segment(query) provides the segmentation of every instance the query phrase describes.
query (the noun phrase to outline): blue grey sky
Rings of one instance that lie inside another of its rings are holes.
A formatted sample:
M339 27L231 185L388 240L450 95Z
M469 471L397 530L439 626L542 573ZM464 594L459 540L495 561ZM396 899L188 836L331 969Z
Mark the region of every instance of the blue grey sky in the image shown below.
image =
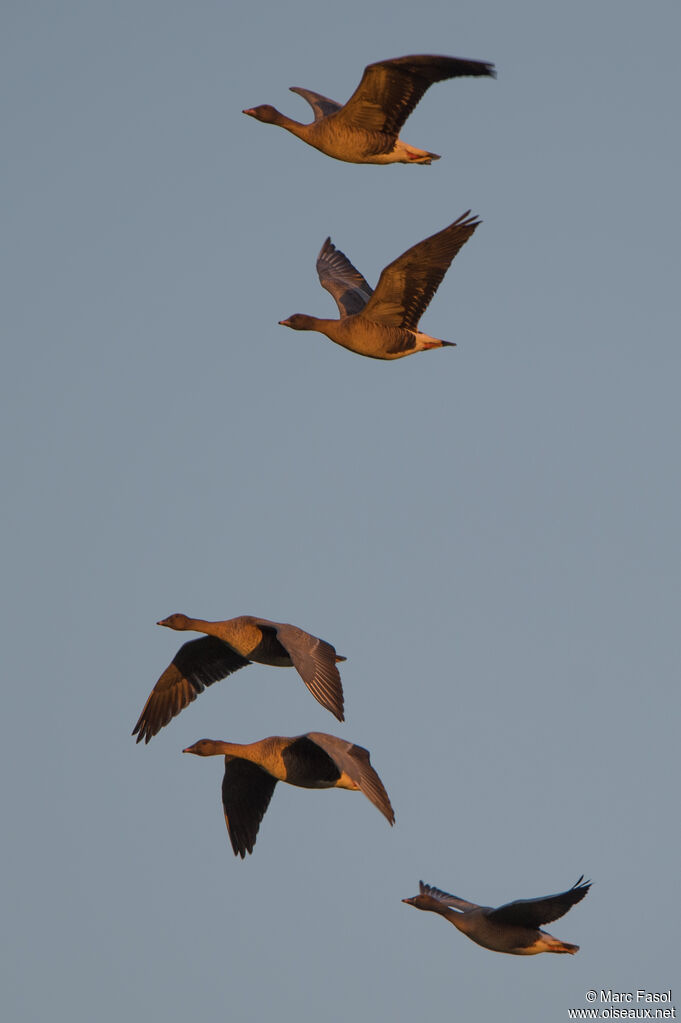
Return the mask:
M313 2L6 2L0 20L0 73L3 114L3 383L5 656L3 994L13 1021L183 1021L200 1015L244 1021L444 1020L561 1022L591 988L668 990L678 980L678 811L679 407L679 7L675 2L590 2L349 0L340 8ZM388 261L470 209L485 221L456 259L421 323L424 330L458 345L389 364L356 357L316 334L294 334L276 323L295 312L336 315L315 274L315 255L328 234L373 285ZM312 699L294 672L254 666L213 687L142 749L129 735L149 691L184 639L153 624L174 611L214 619L249 613L294 623L332 642L345 656L346 723L341 726ZM333 161L240 110L266 101L303 120L308 107L287 88L301 85L344 102L368 62L422 51L495 61L498 81L465 79L432 86L401 135L443 157L430 167L360 167ZM181 756L182 748L204 736L238 741L327 730L368 746L398 815L393 830L361 795L278 787L250 858L235 860L220 806L221 761ZM400 904L423 880L487 905L564 890L583 872L595 882L587 898L548 930L582 947L579 955L517 958L486 952L434 917Z

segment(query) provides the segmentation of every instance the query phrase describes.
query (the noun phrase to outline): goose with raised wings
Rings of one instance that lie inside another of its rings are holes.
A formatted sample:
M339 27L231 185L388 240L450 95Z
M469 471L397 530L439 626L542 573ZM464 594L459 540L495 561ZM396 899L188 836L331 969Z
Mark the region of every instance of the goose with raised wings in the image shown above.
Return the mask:
M319 254L316 265L321 286L333 296L340 314L340 319L324 319L304 314L295 314L279 323L292 329L319 331L337 344L358 354L377 359L388 360L399 359L419 351L455 345L455 342L441 340L418 330L418 324L455 256L481 223L469 210L447 227L413 246L384 268L374 291L345 255L327 238Z
M419 895L402 901L419 909L434 912L445 918L475 943L490 950L515 955L533 955L546 952L575 954L580 947L555 938L539 926L559 919L575 904L584 898L592 884L581 876L571 888L558 894L533 899L517 900L495 908L478 905L421 882Z
M404 123L426 91L433 83L454 77L471 76L495 77L494 66L487 62L452 57L420 54L371 63L365 68L360 84L344 106L313 91L297 87L290 87L311 105L315 121L305 124L295 121L267 103L247 109L242 112L263 122L280 126L328 156L347 162L376 164L401 163L429 164L440 157L436 154L408 145L398 137Z

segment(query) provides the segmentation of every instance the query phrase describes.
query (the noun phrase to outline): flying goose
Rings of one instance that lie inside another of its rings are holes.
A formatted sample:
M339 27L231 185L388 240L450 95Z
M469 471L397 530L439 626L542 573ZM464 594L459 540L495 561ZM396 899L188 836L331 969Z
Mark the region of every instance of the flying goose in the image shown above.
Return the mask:
M450 78L464 76L497 76L491 63L445 56L413 55L369 64L365 69L359 87L344 106L315 92L297 87L290 88L309 103L314 113L314 122L303 124L289 118L267 103L242 112L261 121L279 125L327 155L346 162L384 164L397 162L427 164L440 156L408 145L397 137L403 124L431 84Z
M519 900L494 908L477 905L420 882L420 895L402 901L419 909L435 912L444 917L474 942L490 950L516 955L532 955L544 952L575 954L579 949L578 945L566 943L541 930L539 925L551 922L561 917L588 892L591 882L584 882L583 874L571 889L558 894L529 900Z
M202 739L182 751L201 756L225 755L225 771L222 786L222 798L226 824L234 853L244 858L253 851L260 823L267 809L278 780L304 788L341 788L363 792L392 825L395 818L389 798L379 777L371 765L369 751L359 746L330 734L312 732L294 737L273 736L248 744L239 744L207 739Z
M156 624L180 631L193 631L206 633L204 638L189 641L182 646L157 682L147 700L132 734L147 742L175 716L193 701L208 686L252 662L283 667L294 666L313 696L340 721L344 721L342 684L336 663L347 659L337 654L333 646L295 626L246 615L223 621L211 622L187 617L183 614L174 614Z
M375 292L342 252L327 238L319 254L316 265L321 286L335 298L340 315L338 320L322 319L304 314L295 314L279 323L296 330L316 330L338 344L361 355L384 360L398 359L422 350L455 345L418 331L418 324L456 254L471 236L481 221L468 210L448 227L411 247L382 270Z

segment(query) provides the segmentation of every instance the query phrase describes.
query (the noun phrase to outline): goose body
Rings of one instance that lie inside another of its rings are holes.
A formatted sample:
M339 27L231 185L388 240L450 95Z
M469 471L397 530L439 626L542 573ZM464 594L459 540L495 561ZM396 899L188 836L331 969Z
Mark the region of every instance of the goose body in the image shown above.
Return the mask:
M419 331L418 324L456 254L471 236L481 221L468 211L444 229L411 247L382 270L375 292L345 255L327 238L319 254L316 265L321 286L333 296L340 314L340 319L322 319L304 314L296 314L279 323L292 329L319 331L337 344L358 354L377 359L395 360L422 350L455 345Z
M252 662L281 667L294 666L313 696L340 721L344 720L342 680L335 664L346 659L337 654L333 646L295 626L246 615L223 621L212 622L188 617L182 614L174 614L156 624L180 631L194 631L204 633L204 638L189 641L181 647L152 690L132 734L148 743L153 736L208 686Z
M591 882L585 882L582 875L571 889L558 894L529 900L518 900L496 908L480 906L421 882L419 895L402 901L419 909L434 912L442 916L478 945L491 950L516 955L533 955L545 952L575 954L580 946L561 941L541 929L539 925L559 919L576 903L583 899L590 887Z
M324 733L311 732L295 737L272 736L249 744L241 744L205 739L199 741L182 751L200 756L225 756L225 772L222 787L222 796L225 819L234 854L243 857L252 852L260 824L278 781L304 788L340 788L363 792L392 825L395 818L389 798L379 777L371 765L369 752L364 748L335 736Z
M295 121L268 104L244 110L246 114L266 123L278 125L330 157L347 162L380 164L399 163L430 164L439 155L407 145L397 136L405 121L431 84L454 77L469 76L495 77L494 66L486 62L436 55L413 55L372 63L365 68L361 81L355 92L344 106L315 92L297 87L290 88L309 103L314 113L314 122L305 124Z

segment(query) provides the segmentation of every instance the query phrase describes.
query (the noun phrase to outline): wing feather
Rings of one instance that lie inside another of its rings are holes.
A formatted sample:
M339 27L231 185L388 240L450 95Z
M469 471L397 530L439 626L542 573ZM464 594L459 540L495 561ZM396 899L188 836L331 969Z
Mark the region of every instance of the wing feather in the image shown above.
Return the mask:
M197 697L206 687L251 663L222 641L209 635L186 643L179 649L173 660L163 673L150 693L132 734L137 736L137 742L144 740L145 744Z
M321 286L331 294L336 302L341 319L348 315L360 313L374 293L368 283L343 253L335 247L328 237L322 247L318 256L316 266Z
M337 655L334 646L294 626L287 624L274 624L277 638L290 657L293 664L313 696L340 721L344 721L344 699L341 678L336 665Z
M543 924L547 924L563 916L575 904L585 897L591 885L590 881L584 882L583 874L570 889L561 893L530 900L517 900L490 911L487 915L489 920L496 922L531 927L537 927Z
M465 76L495 76L493 65L485 62L443 56L413 55L372 63L366 67L359 85L354 93L336 117L354 127L385 134L395 139L404 123L426 91L433 83L454 77Z
M225 820L233 850L236 855L245 858L247 853L252 853L261 821L267 809L276 785L278 781L254 763L227 755L225 759L225 770L222 786L222 797Z
M314 120L316 122L342 109L340 104L311 90L309 90L299 87L290 87L290 91L299 95L309 103L314 113Z
M468 210L448 227L411 247L383 270L376 288L364 311L366 316L386 324L415 330L421 317L425 311L455 256L474 232L481 221Z
M445 905L451 906L463 910L472 910L480 908L478 905L463 899L420 881L419 884L421 894L429 895Z
M395 820L395 815L387 793L377 773L371 764L369 750L335 736L324 733L310 732L306 736L328 754L341 772L345 772L348 776L387 819L392 826Z

